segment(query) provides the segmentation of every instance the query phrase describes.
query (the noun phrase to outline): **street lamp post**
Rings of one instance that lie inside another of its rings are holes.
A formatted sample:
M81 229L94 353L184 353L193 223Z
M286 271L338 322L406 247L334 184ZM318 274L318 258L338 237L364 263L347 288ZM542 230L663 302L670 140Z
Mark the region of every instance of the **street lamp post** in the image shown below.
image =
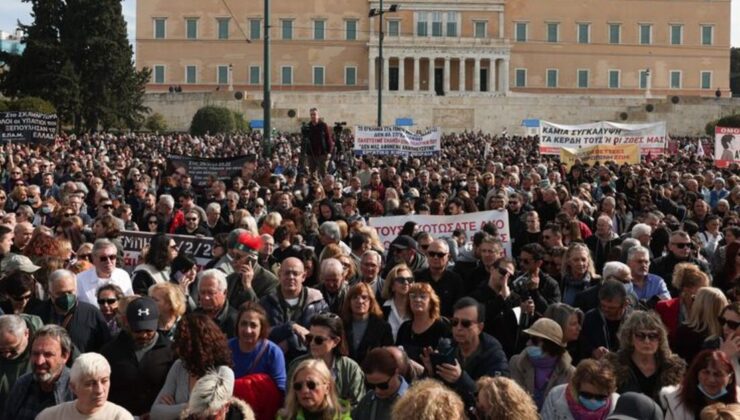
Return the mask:
M378 16L379 20L379 68L378 70L379 76L377 106L377 126L382 128L382 93L384 82L383 72L384 70L383 45L384 36L383 25L383 15L387 12L395 12L399 9L397 4L391 5L387 11L383 9L383 0L379 0L379 9L371 8L369 13L369 17Z
M264 0L264 29L263 52L263 130L262 151L264 156L269 157L271 144L271 96L270 98L271 86L270 49L270 0Z

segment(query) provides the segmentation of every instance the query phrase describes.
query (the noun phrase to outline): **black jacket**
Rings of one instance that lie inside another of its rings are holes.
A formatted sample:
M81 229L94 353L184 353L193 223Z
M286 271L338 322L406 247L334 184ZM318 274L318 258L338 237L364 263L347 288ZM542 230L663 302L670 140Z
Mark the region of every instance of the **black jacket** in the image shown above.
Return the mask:
M171 342L159 333L153 348L146 353L140 361L137 360L133 338L128 332L122 331L114 340L102 348L101 353L108 361L111 367L109 401L122 406L135 416L139 416L148 413L158 394L164 384L170 368L176 357L171 347Z
M368 325L357 349L353 351L353 322L345 323L345 330L349 353L349 357L361 364L367 352L374 348L393 345L394 341L390 324L383 319L370 316L368 319Z
M467 407L475 407L476 401L476 387L475 382L480 378L484 376L494 377L499 376L504 376L509 377L510 373L507 356L504 352L500 343L493 337L483 332L480 336L480 342L479 349L466 360L462 360L461 356L458 351L457 357L457 361L462 368L462 373L458 381L451 385L455 390L463 399Z
M35 307L28 310L28 314L39 316L45 324L53 324L62 325L68 332L73 343L81 353L90 352L98 352L110 339L110 331L102 314L97 308L90 304L85 302L78 302L73 310L71 317L66 323L64 321L60 322L55 312L51 300L45 300Z
M462 279L458 274L448 269L445 270L440 280L432 280L430 269L428 268L416 272L414 275L416 281L430 284L440 300L440 311L442 316L451 317L455 302L465 295L465 291Z
M226 301L223 308L213 320L218 325L221 330L229 339L236 335L236 330L238 314L238 311L231 306L228 301ZM206 313L201 308L197 308L194 312L199 313Z
M669 253L654 260L650 267L649 273L658 275L664 279L672 296L677 297L679 293L672 285L673 272L677 264L684 262L689 262L698 266L702 271L708 275L711 283L712 278L711 271L708 264L701 260L691 257L686 260L680 260L671 253Z
M510 301L503 298L486 284L481 284L479 288L475 290L472 296L485 306L485 313L484 332L491 335L498 340L507 356L507 360L518 352L517 345L519 330L516 316Z

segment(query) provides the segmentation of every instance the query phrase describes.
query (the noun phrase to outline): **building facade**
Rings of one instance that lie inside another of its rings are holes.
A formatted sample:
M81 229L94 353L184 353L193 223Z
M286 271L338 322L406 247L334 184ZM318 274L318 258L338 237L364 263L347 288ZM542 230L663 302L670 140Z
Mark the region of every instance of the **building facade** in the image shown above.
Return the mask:
M729 91L730 29L730 0L567 0L536 2L530 0L384 1L384 15L369 17L369 10L380 7L377 0L322 0L310 2L272 2L270 20L271 69L270 76L273 90L315 92L376 90L381 79L385 91L409 94L453 95L505 95L511 93L609 95L714 95L719 88L725 96ZM230 89L260 96L264 75L263 63L264 19L262 0L149 0L137 3L136 66L153 70L149 91L165 91L171 86L180 86L185 91L208 91ZM383 62L379 61L380 24L383 32ZM391 3L399 6L395 12L387 11Z

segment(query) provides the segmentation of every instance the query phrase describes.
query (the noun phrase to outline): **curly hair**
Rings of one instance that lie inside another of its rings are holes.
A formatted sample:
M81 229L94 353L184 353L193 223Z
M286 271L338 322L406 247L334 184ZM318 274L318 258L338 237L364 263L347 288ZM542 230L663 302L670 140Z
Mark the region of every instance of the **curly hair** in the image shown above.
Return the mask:
M460 420L465 418L464 407L462 399L453 391L445 387L441 382L431 379L424 379L414 383L403 396L399 398L392 408L391 419L396 420L414 419L417 420L434 420L438 419L453 420Z
M531 396L518 385L514 380L504 377L492 377L484 376L479 379L476 384L478 393L489 403L489 410L485 413L486 418L497 419L504 419L539 420L537 408Z
M429 298L429 309L428 314L432 320L436 320L440 318L440 300L438 296L430 284L426 283L414 283L411 287L409 291L409 296L414 293L424 293L428 294ZM412 319L414 315L411 306L411 299L409 299L407 309Z
M659 365L670 358L672 354L668 341L667 331L662 321L656 313L652 312L639 311L635 311L622 322L617 334L620 345L620 351L625 351L630 355L634 350L633 338L635 333L639 331L657 331L660 337L658 349L656 355L656 360Z
M698 266L692 263L678 263L674 269L672 279L672 284L677 290L681 290L685 288L702 287L709 286L710 282L708 276L704 273L701 270Z
M203 376L209 369L213 369L219 366L232 366L232 355L227 343L227 338L213 320L205 314L199 313L191 313L182 318L178 324L174 339L174 348L178 356L183 362L184 367L188 372L197 377Z
M67 255L64 255L63 249L58 240L51 236L46 234L39 230L36 230L33 234L27 245L23 248L23 254L31 259L35 262L35 258L46 257L54 257L66 259Z

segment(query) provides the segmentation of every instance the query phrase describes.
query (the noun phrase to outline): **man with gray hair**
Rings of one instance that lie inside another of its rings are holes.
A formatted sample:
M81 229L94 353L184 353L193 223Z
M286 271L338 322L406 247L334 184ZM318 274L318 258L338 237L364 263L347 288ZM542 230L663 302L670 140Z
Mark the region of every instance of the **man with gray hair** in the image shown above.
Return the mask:
M464 283L460 275L449 269L450 253L448 244L445 240L435 239L430 245L427 251L428 267L414 273L415 279L420 282L429 283L437 294L440 300L440 307L441 315L451 317L453 313L453 306L459 299L465 295Z
M8 395L2 416L2 420L34 420L39 413L45 409L74 399L74 395L69 385L70 371L66 364L72 353L73 345L69 335L65 329L56 325L46 325L37 330L30 345L31 349L30 363L32 371L20 377L13 386Z
M643 223L639 223L634 225L631 231L631 237L638 240L643 247L649 247L652 232L652 228L650 225Z
M664 279L657 275L649 272L651 262L649 249L643 246L635 246L628 252L627 262L631 272L633 287L633 291L639 301L645 301L648 307L654 307L658 301L670 299L671 295Z
M334 258L327 258L320 264L319 283L317 288L322 294L324 299L329 306L330 312L340 314L349 287L344 277L344 267L340 261Z
M17 315L2 315L0 318L0 413L3 412L7 395L10 390L19 377L27 373L30 369L30 363L29 329L24 319Z
M202 272L198 284L198 307L195 312L204 313L212 318L226 336L230 338L234 336L236 332L237 310L229 305L227 297L228 284L225 273L217 269L210 269Z
M177 228L185 225L184 213L180 210L175 209L175 201L172 195L166 194L161 194L158 201L156 213L159 220L159 225L160 231L167 233L173 234Z
M612 218L605 214L603 214L597 218L596 225L596 229L593 235L584 241L591 252L595 270L598 274L602 274L603 266L608 260L613 248L617 247L620 244L621 240L615 232Z
M338 224L333 221L326 221L319 226L319 239L322 246L322 250L319 255L320 260L323 255L323 251L329 244L337 244L341 249L343 254L349 256L352 251L350 247L342 241L341 232Z
M97 290L104 285L111 284L118 286L126 296L130 296L134 294L132 287L132 282L128 272L115 266L118 256L118 251L115 243L106 238L102 238L95 241L91 254L91 260L93 267L80 273L77 277L77 297L79 301L89 303L97 308Z

